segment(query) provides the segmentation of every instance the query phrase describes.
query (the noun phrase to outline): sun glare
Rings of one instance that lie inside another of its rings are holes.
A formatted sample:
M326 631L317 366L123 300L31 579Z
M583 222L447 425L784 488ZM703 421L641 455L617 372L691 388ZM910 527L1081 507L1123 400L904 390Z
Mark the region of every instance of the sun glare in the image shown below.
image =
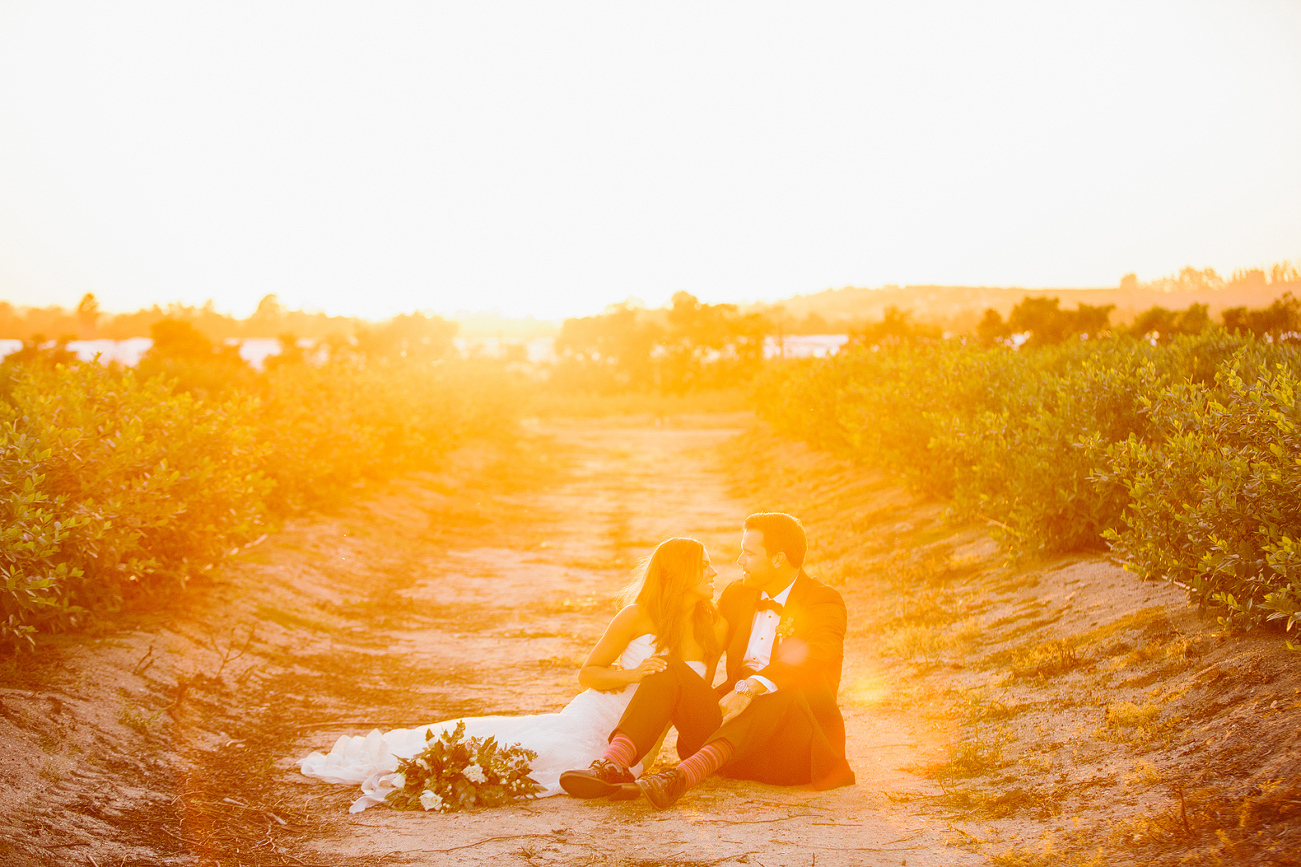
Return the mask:
M834 287L926 284L1111 287L1128 271L1151 280L1190 264L1225 271L1295 257L1301 232L1301 116L1301 10L1283 3L823 3L788 9L740 4L313 4L193 5L9 4L0 19L0 279L11 304L72 306L88 291L115 312L176 300L246 316L270 293L291 307L378 319L412 311L488 310L553 319L596 312L631 295L657 307L682 290L709 302L773 300Z

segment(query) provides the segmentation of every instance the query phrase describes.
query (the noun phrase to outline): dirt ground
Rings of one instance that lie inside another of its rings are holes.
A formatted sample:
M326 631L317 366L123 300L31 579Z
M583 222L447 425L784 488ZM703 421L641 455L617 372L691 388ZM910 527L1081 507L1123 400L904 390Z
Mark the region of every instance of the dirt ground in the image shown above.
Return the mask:
M455 454L445 469L358 493L348 509L299 520L234 556L176 606L120 631L0 661L0 863L20 865L376 865L387 864L858 865L1296 863L1301 837L1301 667L1276 636L1225 637L1165 585L1143 584L1098 556L1013 565L1002 557L985 528L948 525L941 504L916 499L896 483L754 431L745 415L533 424L519 444L483 444ZM723 584L740 573L733 562L743 516L762 507L804 516L811 535L810 571L841 588L851 612L842 700L858 786L829 792L711 779L664 813L641 803L580 802L561 796L517 806L447 815L373 810L348 815L356 790L302 778L293 761L347 735L468 715L556 711L577 692L576 669L615 610L613 596L656 542L671 535L695 535L709 548Z

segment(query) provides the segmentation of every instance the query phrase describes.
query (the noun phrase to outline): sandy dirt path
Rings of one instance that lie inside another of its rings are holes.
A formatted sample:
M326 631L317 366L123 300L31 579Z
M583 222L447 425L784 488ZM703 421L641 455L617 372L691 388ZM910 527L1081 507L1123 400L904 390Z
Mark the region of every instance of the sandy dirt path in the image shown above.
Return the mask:
M946 523L943 503L917 497L893 479L772 436L742 415L551 424L513 440L465 447L432 471L364 490L337 512L300 518L232 556L173 605L0 660L0 864L21 867L492 865L997 865L1027 867L1212 863L1296 865L1301 814L1301 672L1276 635L1231 636L1165 584L1139 582L1102 556L1083 554L1014 564L999 552L987 528ZM577 668L617 608L615 598L637 561L668 535L692 534L708 545L723 583L738 576L734 561L743 515L765 509L793 511L810 527L810 570L843 592L850 616L841 699L858 786L829 792L711 779L663 813L641 803L578 802L562 796L509 807L446 815L375 810L349 815L357 790L303 778L294 761L342 736L482 714L526 714L558 710L578 692Z
M530 713L556 710L575 694L578 665L614 610L611 598L628 578L630 568L660 540L673 535L694 535L708 547L720 573L719 588L740 575L734 561L741 519L753 507L730 494L722 463L739 418L719 426L659 427L582 424L549 425L534 432L547 446L532 459L561 466L545 483L483 494L524 519L480 528L467 539L438 535L431 550L413 552L420 565L408 584L391 590L438 618L416 617L419 629L391 628L374 660L400 682L414 683L426 672L457 685L420 721L411 707L354 706L348 714L400 726L465 713ZM580 802L561 796L512 807L449 815L427 815L374 809L355 817L340 816L329 834L310 843L297 857L325 863L356 858L418 864L584 864L949 865L985 863L983 858L944 845L942 828L892 807L880 790L908 788L910 776L894 768L914 760L915 739L905 723L851 705L847 710L851 761L860 775L859 786L826 793L712 779L665 813L641 803ZM295 778L287 759L328 745L337 734L365 733L363 728L330 729L324 726L291 740L282 781L310 793L325 785ZM857 670L852 648L845 668ZM405 545L424 535L414 528Z

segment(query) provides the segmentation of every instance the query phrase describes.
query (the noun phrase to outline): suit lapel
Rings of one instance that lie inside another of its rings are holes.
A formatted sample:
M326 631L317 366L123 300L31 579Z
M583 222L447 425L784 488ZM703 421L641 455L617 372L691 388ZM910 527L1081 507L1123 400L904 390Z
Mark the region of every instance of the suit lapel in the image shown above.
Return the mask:
M751 636L754 616L760 594L757 589L746 587L736 607L736 620L732 641L727 649L728 663L727 667L730 680L737 679L740 674Z
M783 616L794 618L798 610L802 608L805 597L810 587L811 580L801 569L797 575L790 592L787 597L786 604L783 609Z

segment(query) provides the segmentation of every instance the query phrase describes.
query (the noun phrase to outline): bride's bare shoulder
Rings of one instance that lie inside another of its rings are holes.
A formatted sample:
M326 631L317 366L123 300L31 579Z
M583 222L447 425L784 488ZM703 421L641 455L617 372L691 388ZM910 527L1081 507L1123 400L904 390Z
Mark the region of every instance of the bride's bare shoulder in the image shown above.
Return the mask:
M612 622L612 626L617 625L628 630L630 638L643 634L654 632L654 624L644 607L635 602L622 608Z

